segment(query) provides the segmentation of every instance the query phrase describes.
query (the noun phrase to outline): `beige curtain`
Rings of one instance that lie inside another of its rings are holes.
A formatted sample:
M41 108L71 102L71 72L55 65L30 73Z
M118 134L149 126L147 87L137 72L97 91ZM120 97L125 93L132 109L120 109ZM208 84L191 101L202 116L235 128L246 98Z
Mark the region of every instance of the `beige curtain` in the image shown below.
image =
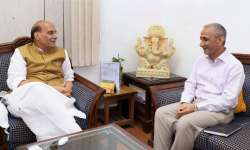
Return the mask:
M70 56L72 61L72 65L75 67L94 65L98 63L99 57L100 30L100 12L99 14L100 4L99 0L64 0L64 41L64 45L68 52Z

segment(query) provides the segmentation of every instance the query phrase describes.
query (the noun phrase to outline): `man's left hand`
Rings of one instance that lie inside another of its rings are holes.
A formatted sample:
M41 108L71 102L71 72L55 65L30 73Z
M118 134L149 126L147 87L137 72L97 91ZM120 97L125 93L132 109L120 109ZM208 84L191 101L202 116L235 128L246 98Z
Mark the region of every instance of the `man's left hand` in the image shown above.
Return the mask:
M196 109L195 104L189 103L187 103L183 102L185 103L180 103L177 109L176 115L178 119L179 118L184 115L194 112Z
M73 84L72 81L66 81L64 85L65 89L65 93L63 93L67 96L71 96Z

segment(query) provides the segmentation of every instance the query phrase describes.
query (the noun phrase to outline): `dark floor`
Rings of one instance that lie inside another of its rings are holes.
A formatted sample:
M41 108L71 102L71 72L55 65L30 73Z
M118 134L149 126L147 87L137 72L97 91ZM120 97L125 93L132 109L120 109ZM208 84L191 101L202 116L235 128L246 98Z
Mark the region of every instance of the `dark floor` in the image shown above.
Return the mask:
M135 124L134 127L123 127L126 131L133 135L138 139L143 142L143 143L148 144L148 140L149 141L151 137L151 133L146 133L143 131L141 122L140 122L137 120L135 120Z

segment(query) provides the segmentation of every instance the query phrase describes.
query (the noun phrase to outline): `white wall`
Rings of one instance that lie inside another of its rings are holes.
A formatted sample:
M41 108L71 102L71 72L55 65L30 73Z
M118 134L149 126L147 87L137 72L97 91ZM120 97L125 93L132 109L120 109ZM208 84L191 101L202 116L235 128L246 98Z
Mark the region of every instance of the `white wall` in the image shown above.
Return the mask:
M64 39L64 34L63 30L64 26L63 24L64 22L63 18L64 12L63 7L63 0L45 0L45 5L44 9L45 11L44 16L45 20L48 20L53 22L57 29L57 34L58 36L57 41L57 45L61 46L62 47L64 46L63 37ZM39 0L37 1L41 1L43 0Z
M157 0L101 0L101 30L100 61L111 60L112 56L119 54L126 59L124 66L124 71L132 71L136 70L137 64L137 55L133 47L137 36L143 36L149 26L156 24L162 25L167 31L168 36L175 39L177 50L170 62L172 72L184 76L188 76L191 70L193 62L197 56L203 53L202 49L199 46L199 35L203 25L213 22L218 22L224 25L228 32L227 47L230 52L250 53L250 49L248 47L250 31L250 20L248 15L250 14L250 1L246 0ZM45 0L45 8L44 5L44 0L0 0L1 3L0 8L1 19L0 20L0 43L13 40L16 36L23 35L29 35L31 26L36 20L45 18L53 21L57 26L59 30L59 39L58 44L63 46L63 20L62 18L63 0ZM95 82L99 82L100 70L100 65L86 67L76 68L75 71ZM67 9L70 7L63 6Z
M101 24L101 60L109 59L118 53L126 59L126 63L124 65L125 71L132 71L136 69L137 63L137 57L133 47L137 36L142 36L150 25L159 24L165 27L169 36L175 39L177 50L175 54L171 59L170 63L172 72L184 76L188 76L191 70L193 62L197 56L203 53L202 49L199 46L199 35L203 25L213 22L218 22L224 25L228 31L227 48L232 52L250 53L250 50L248 44L250 32L250 22L249 17L250 11L249 7L250 1L244 0L187 0L189 1L181 0L119 0L104 0L101 6L101 13L102 17Z
M52 21L56 26L58 30L58 38L57 43L59 46L63 46L63 0L0 0L0 12L1 16L0 23L0 43L13 41L16 37L21 36L30 36L30 30L32 26L36 21L45 19L48 20Z
M29 36L31 27L34 21L39 20L44 18L44 2L41 0L33 1L35 0L0 0L0 13L1 17L0 22L0 43L7 42L11 41L18 36ZM42 7L41 8L43 9L36 9L38 8Z

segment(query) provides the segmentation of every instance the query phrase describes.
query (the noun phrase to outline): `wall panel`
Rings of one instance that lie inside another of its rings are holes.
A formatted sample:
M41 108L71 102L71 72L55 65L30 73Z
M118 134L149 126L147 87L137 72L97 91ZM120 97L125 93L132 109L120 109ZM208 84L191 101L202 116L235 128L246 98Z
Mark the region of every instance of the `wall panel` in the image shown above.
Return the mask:
M54 23L57 29L58 34L57 45L61 47L64 47L63 40L64 33L63 32L63 21L64 23L63 16L64 12L63 11L63 0L45 0L45 20L48 20Z
M29 36L30 34L30 30L32 26L32 24L36 21L44 18L44 1L42 0L0 0L1 5L0 6L0 12L1 16L0 23L0 43L14 40L17 36Z
M0 0L1 3L0 8L1 19L0 22L0 34L1 32L0 39L0 43L4 42L11 41L17 37L18 36L30 36L30 30L32 26L37 20L41 20L45 19L53 22L58 30L58 39L57 43L58 45L63 47L63 35L64 37L63 28L63 0L7 0L9 1L4 0Z
M64 0L64 46L68 51L68 52L71 57L71 50L70 50L72 46L72 40L71 36L72 38L71 29L71 1L69 0Z

